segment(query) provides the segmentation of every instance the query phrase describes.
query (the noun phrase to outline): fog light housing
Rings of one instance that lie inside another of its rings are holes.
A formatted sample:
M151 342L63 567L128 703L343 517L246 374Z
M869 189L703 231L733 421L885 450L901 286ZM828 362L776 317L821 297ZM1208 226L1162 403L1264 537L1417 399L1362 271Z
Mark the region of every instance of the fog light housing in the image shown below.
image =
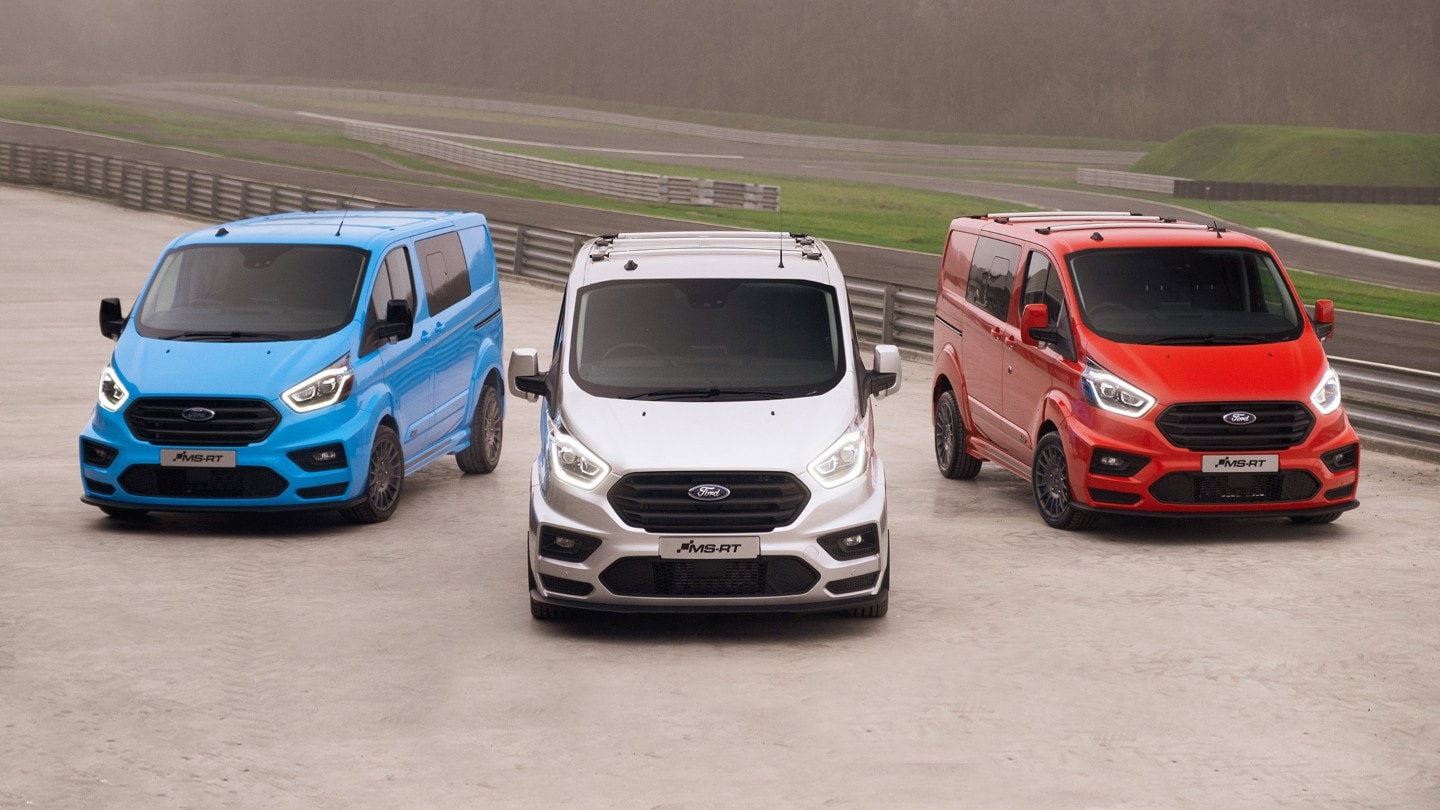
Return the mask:
M1354 469L1358 466L1360 447L1357 442L1338 449L1330 451L1321 455L1321 460L1330 472L1337 473Z
M560 531L546 526L541 530L539 542L539 554L543 557L569 562L583 562L602 544L598 538L577 533Z
M831 557L838 561L849 561L879 554L878 529L873 524L832 534L819 538L818 543Z
M347 458L343 444L335 443L286 453L287 457L303 470L310 472L344 468L348 465Z
M89 440L82 440L81 444L82 460L86 464L104 469L109 467L118 456L118 450Z
M1088 471L1093 474L1117 477L1132 477L1147 465L1150 460L1146 457L1109 449L1101 447L1093 451Z

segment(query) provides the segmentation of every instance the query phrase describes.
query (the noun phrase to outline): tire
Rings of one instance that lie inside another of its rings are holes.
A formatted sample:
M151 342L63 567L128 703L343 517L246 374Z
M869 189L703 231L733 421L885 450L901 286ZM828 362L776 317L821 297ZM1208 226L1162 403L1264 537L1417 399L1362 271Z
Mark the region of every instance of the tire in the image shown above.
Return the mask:
M1043 520L1051 527L1062 530L1083 530L1093 523L1095 514L1078 509L1073 505L1068 473L1068 467L1063 444L1058 434L1052 432L1043 436L1037 444L1031 472L1032 488L1037 508Z
M503 440L503 417L500 396L495 386L486 384L482 389L470 426L470 445L455 455L457 465L464 474L487 474L493 471L499 463Z
M1318 525L1331 523L1337 520L1341 516L1342 512L1336 510L1335 512L1307 515L1300 515L1290 516L1290 520L1296 524L1307 525Z
M964 480L973 478L980 472L982 460L970 455L965 449L966 430L954 392L946 389L936 401L934 430L936 463L941 473L947 478Z
M108 506L100 506L99 508L106 516L119 520L134 520L142 518L148 514L149 510L145 509Z
M387 425L382 425L377 428L371 451L364 490L365 500L354 506L341 510L341 515L350 522L364 524L383 522L391 517L398 505L403 488L404 478L404 462L403 451L397 433Z

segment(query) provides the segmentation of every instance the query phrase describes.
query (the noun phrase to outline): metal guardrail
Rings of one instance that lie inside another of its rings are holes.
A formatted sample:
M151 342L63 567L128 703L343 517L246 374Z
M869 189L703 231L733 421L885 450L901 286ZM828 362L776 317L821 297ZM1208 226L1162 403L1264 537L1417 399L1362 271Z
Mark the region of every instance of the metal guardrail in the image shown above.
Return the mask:
M347 121L343 125L346 137L483 171L545 185L616 198L659 203L770 211L779 211L781 189L777 186L616 170L546 159L479 147L412 131L405 128L365 122Z
M396 207L403 204L247 180L243 178L169 168L160 165L64 149L0 142L0 182L62 189L107 199L126 207L170 211L220 221L272 213L342 207L363 208ZM1332 357L1331 362L1341 377L1347 413L1369 449L1440 462L1440 374L1400 368L1360 360ZM928 355L932 351L934 291L861 279L846 280L857 331L862 340L890 343L915 354ZM491 220L492 238L500 271L538 283L564 286L574 256L590 235Z

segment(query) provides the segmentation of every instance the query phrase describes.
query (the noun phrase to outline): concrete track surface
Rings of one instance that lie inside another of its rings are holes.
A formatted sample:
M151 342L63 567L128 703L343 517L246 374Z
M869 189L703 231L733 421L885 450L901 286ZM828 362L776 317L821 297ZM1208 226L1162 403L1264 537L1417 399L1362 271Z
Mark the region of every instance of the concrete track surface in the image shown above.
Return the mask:
M819 617L605 617L565 624L536 623L527 612L522 548L529 463L537 447L537 406L510 401L503 461L494 475L467 477L446 460L409 479L400 512L384 525L350 527L330 513L276 516L160 515L125 524L80 503L76 442L110 346L95 326L98 298L118 294L128 307L160 247L196 222L42 192L0 188L0 245L6 294L0 302L5 397L3 489L10 499L0 542L0 807L117 808L597 807L1440 808L1440 549L1434 540L1440 467L1373 453L1363 459L1362 506L1331 526L1301 527L1282 520L1105 522L1085 534L1051 532L1036 516L1021 482L990 468L972 482L945 481L933 469L923 363L906 362L904 391L879 405L880 447L890 473L894 572L891 614L880 621ZM508 344L548 347L558 293L512 282L504 287Z

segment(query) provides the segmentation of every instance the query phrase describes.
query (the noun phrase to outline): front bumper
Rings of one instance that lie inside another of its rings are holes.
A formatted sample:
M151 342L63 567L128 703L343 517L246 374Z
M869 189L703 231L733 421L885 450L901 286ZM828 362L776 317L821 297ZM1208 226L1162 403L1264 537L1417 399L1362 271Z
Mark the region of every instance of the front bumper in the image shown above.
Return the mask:
M364 500L363 488L374 431L367 414L355 407L340 407L307 414L284 413L273 431L261 441L243 446L189 446L174 448L137 440L120 414L97 409L78 439L83 502L98 506L159 511L262 511L342 508ZM183 449L199 455L216 452L234 453L234 467L166 466L160 462L165 449ZM316 463L315 452L322 451L328 460Z
M581 492L551 479L547 489L541 487L541 460L532 469L528 548L531 598L556 607L631 613L817 612L859 608L882 603L888 598L889 541L883 468L876 458L866 476L830 491L812 485L812 497L793 522L767 532L703 533L652 532L627 525L609 504L606 494L614 478L593 492ZM662 557L662 542L722 546L729 540L756 538L758 554L746 557L677 559ZM873 532L875 549L852 559L838 559L821 544L822 537ZM581 559L562 559L552 555L556 536L577 538L594 548Z
M1166 441L1153 423L1108 417L1092 425L1073 419L1062 430L1070 476L1073 506L1087 511L1150 516L1200 515L1213 517L1316 516L1357 508L1360 442L1342 410L1318 420L1303 443L1284 449L1183 450ZM1205 456L1229 456L1242 466L1246 460L1275 457L1274 469L1222 472L1203 470ZM1107 472L1099 458L1109 456L1144 461L1138 468Z

